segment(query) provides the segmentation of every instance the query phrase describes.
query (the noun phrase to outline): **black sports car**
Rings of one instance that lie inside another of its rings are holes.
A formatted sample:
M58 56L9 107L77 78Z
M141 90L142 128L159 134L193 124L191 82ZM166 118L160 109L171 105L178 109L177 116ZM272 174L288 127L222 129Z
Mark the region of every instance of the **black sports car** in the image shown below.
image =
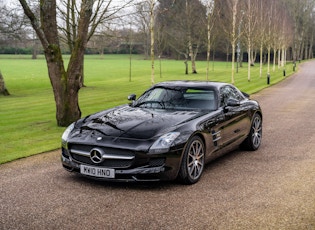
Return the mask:
M215 82L189 81L170 81L157 84L146 91L137 100L134 94L128 97L131 103L96 113L81 119L70 125L62 135L62 163L64 168L70 171L75 171L90 177L107 180L124 181L150 181L179 179L186 184L193 184L199 180L204 169L205 163L231 150L241 146L249 150L257 150L261 144L262 136L262 110L256 101L250 100L248 95L240 91L231 84Z

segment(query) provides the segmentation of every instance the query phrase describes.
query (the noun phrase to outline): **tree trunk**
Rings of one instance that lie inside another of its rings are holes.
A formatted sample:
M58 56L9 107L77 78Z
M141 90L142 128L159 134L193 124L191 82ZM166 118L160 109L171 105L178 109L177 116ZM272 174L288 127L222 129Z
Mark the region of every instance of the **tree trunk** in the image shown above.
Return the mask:
M189 41L189 45L190 55L189 53L191 60L192 68L192 72L193 74L197 74L196 65L196 60L195 62L196 55L194 53L191 43L191 41Z
M74 70L69 71L69 74L65 71L61 54L59 55L55 55L51 52L45 52L46 59L47 63L49 76L50 78L51 84L54 90L54 96L56 104L56 118L58 126L66 126L70 124L81 117L81 113L78 102L78 94L80 81L80 77L75 75Z
M231 83L234 84L235 84L234 73L235 75L235 48L236 50L235 46L235 42L233 43L232 44L232 64Z
M185 55L185 62L184 60L185 68L185 74L188 75L188 57L186 53Z
M37 43L37 39L35 38L34 37L34 41L32 53L32 58L33 60L37 59L38 47Z
M263 61L263 44L261 41L260 48L260 69L259 73L260 75L260 79L262 77L262 73Z
M312 30L310 39L309 50L308 55L309 53L308 58L308 59L312 59L313 57L313 50L314 36L314 30Z
M278 69L282 68L281 67L281 48L279 48L278 51Z
M196 57L198 53L198 46L195 51L195 53L193 50L191 58L192 66L192 72L193 74L197 74L196 63Z
M269 45L267 49L267 73L270 74L270 58L271 46Z
M252 64L251 57L251 49L250 40L247 42L249 42L248 45L248 76L247 78L249 79L247 79L249 83L251 80L251 62Z
M231 37L232 55L232 65L231 82L233 84L235 84L235 78L234 80L235 70L235 60L236 42L237 37L236 34L236 20L237 10L238 0L233 2L232 15L232 28Z
M5 96L11 95L10 94L7 89L5 85L4 79L2 74L0 71L0 94L3 94Z
M281 56L281 67L285 68L286 61L286 57L285 50L284 46L282 47Z
M275 68L276 62L277 51L276 48L273 48L273 54L274 52L273 61L273 72L275 72Z
M191 29L190 14L190 7L188 2L190 1L186 0L186 10L187 30L186 34L187 33L188 46L190 59L191 59L192 69L192 73L195 74L197 73L195 61L195 56L192 43Z
M67 126L81 117L81 113L78 101L78 92L80 88L80 83L82 79L84 52L86 46L88 31L90 20L92 14L93 0L85 0L81 2L81 9L79 13L78 30L77 36L74 43L67 71L65 69L60 47L56 16L56 0L40 0L40 20L37 19L25 0L19 0L23 8L25 13L30 20L33 28L35 31L43 46L48 69L48 72L53 91L56 104L56 117L58 126Z
M208 17L207 24L207 60L206 77L207 82L209 79L209 71L210 59L211 43L211 35L210 18L210 13L206 16Z
M150 39L150 46L151 64L151 84L153 85L155 83L155 79L154 62L155 57L154 48L155 43L154 32L155 32L154 27L154 13L155 1L157 0L151 0L150 5Z

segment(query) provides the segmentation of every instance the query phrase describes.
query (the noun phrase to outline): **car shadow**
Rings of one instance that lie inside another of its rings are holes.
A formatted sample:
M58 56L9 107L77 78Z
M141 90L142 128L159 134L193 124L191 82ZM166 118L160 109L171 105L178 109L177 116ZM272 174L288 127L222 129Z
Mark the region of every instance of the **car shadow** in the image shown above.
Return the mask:
M144 190L163 190L171 188L185 186L190 186L183 184L178 180L170 181L165 181L143 182L116 182L99 180L92 178L87 177L77 173L71 173L68 179L76 183L79 183L84 185L93 187L98 188L106 187L111 189L115 189L122 190L120 189ZM221 167L226 167L229 163L237 158L241 157L244 155L249 154L249 152L238 149L230 152L226 154L215 159L207 164L204 169L203 177L211 176L213 171ZM202 183L202 177L200 181L196 183Z
M82 175L78 174L74 174L71 176L71 180L82 184L82 183L88 186L97 187L107 187L113 189L123 189L144 190L156 190L165 189L170 187L174 185L174 181L164 181L144 182L127 182L107 181L99 180L92 178L86 177Z

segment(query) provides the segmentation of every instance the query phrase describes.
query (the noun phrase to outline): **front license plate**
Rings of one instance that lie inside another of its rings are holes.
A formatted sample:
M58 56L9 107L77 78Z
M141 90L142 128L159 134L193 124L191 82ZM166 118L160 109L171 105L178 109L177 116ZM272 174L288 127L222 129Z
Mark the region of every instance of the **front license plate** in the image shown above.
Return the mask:
M80 173L86 175L103 178L115 178L115 171L116 170L112 169L97 167L93 167L84 165L80 165Z

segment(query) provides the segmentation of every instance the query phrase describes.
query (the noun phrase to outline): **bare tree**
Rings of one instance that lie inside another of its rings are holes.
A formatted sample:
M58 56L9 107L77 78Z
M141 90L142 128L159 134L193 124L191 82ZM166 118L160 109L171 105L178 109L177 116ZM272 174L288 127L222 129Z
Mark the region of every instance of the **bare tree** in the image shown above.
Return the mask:
M205 4L207 8L207 16L206 14L207 20L207 64L206 75L206 79L209 80L209 72L210 58L211 44L211 40L212 30L214 25L215 19L215 13L217 13L219 12L216 12L215 3L215 1L213 0L207 0L205 3Z
M166 51L164 52L168 55L178 58L182 55L185 59L184 64L185 62L185 73L188 74L188 63L189 53L187 45L187 40L185 32L186 30L185 9L185 1L177 1L171 2L167 0L159 0L157 19L157 24L159 35L159 40L161 44L163 39L165 43Z
M290 44L292 44L292 34L292 29L290 25L290 21L288 15L288 14L283 11L279 11L279 15L282 19L282 20L278 22L278 35L275 42L276 42L276 46L278 49L278 69L283 68L285 72L286 54L287 48L288 48Z
M60 12L64 9L66 9L65 18L60 18L65 20L66 24L64 29L71 54L68 66L65 68L61 52L61 43L58 35L57 12L57 7L56 0L40 0L40 18L37 17L31 9L26 0L19 0L20 3L24 10L25 15L30 19L32 26L35 31L42 44L48 68L48 73L53 90L56 104L56 117L58 126L66 126L81 117L81 113L78 101L78 91L82 87L83 71L84 53L87 43L96 30L97 26L116 13L125 6L125 4L117 6L116 10L109 11L109 7L112 1L98 0L88 0L76 1L72 0L62 1L69 8L59 8Z
M266 4L266 1L262 0L260 0L260 5L259 10L257 15L258 23L258 29L259 27L258 34L259 52L260 59L260 63L259 72L260 78L262 77L263 61L263 50L265 46L266 28L267 28L266 21L266 16L268 1Z
M309 51L308 47L313 45L312 33L309 33L309 29L313 31L314 29L314 19L312 18L314 13L315 4L314 0L286 0L286 4L290 13L290 15L293 21L293 26L294 30L293 35L293 45L292 49L293 55L293 60L295 61L303 59L306 56L302 54Z
M158 23L160 24L159 28L163 28L163 30L170 52L175 51L179 55L183 55L185 58L186 73L188 74L188 59L190 58L192 69L192 73L197 73L196 64L196 58L199 52L200 46L207 40L205 39L206 33L206 28L203 26L206 25L206 7L198 0L173 1L171 2L167 0L160 0L158 11L163 13L158 13Z
M264 50L267 49L267 74L269 77L270 71L270 57L272 45L271 43L274 35L273 33L274 31L273 23L275 23L276 22L274 17L275 13L275 1L273 0L259 0L259 9L257 13L257 17L259 30L257 31L258 35L259 50L260 56L260 77L262 77L263 62L264 56Z
M267 13L267 31L265 39L266 39L267 49L267 74L268 78L270 75L270 71L271 53L271 49L276 46L275 45L274 42L276 34L276 23L275 23L277 19L276 15L277 9L278 4L274 1L270 1L269 5L269 9Z
M60 0L60 3L57 8L58 15L61 20L62 18L62 23L60 23L59 28L63 35L61 37L65 42L68 46L71 54L73 51L78 34L78 26L77 22L80 18L80 1L70 0ZM90 18L89 27L87 33L87 43L94 34L98 26L103 25L106 23L108 24L113 21L119 19L124 15L117 14L120 12L126 7L130 5L134 0L119 1L107 0L93 0L94 10ZM84 72L82 67L82 73L80 79L80 87L84 86Z
M146 1L142 1L137 4L136 5L136 11L135 20L138 26L139 32L141 34L142 38L144 54L146 59L149 57L150 49L151 38L150 37L150 29L151 15L152 15L154 20L154 16L151 11L152 6L151 4L155 2ZM153 5L153 11L155 7Z
M26 16L30 19L32 25L43 47L48 69L49 78L53 89L56 106L56 117L58 126L66 126L81 117L81 113L78 101L78 92L80 88L80 81L83 65L84 52L88 38L88 33L93 7L93 0L82 0L80 10L78 22L78 30L69 62L67 70L65 68L61 52L56 15L56 0L40 0L40 20L36 17L34 13L30 8L26 0L19 0L19 1L23 8Z
M155 31L154 29L155 15L154 11L157 1L158 0L150 0L150 36L150 47L151 65L151 82L153 85L155 81L154 76L155 78L154 65L155 55L154 51L155 41L154 35Z
M187 21L186 26L187 26L186 30L187 38L189 53L189 57L191 58L192 68L192 73L196 74L197 73L196 64L196 56L197 56L200 43L197 39L197 41L196 45L195 43L195 48L193 48L193 43L192 35L193 31L192 30L194 25L190 22L192 22L192 11L195 9L192 9L191 2L188 0L186 0L185 3L185 18Z
M286 5L282 2L277 2L275 5L275 13L273 21L273 34L272 39L270 43L272 44L274 56L273 61L273 71L275 71L277 62L278 62L278 69L283 68L285 68L286 58L286 54L285 56L286 51L290 44L292 44L293 39L292 38L292 28ZM281 18L281 20L277 19Z
M30 35L30 25L21 14L20 10L19 10L15 8L9 7L5 5L1 5L0 8L0 45L4 45L14 47L21 47L21 44L26 45L27 45L29 39L30 41L29 33Z
M221 25L223 30L226 34L229 39L232 49L232 58L231 79L231 83L234 84L235 82L235 61L236 45L237 41L240 37L244 31L238 30L240 25L239 23L242 22L243 14L241 10L241 5L242 1L240 0L225 0L223 1L218 1L216 2L220 4L220 8L222 12L221 19Z
M255 35L257 34L256 27L257 29L257 18L256 16L259 11L259 1L257 0L246 0L244 10L244 34L247 46L248 60L248 78L247 76L248 81L251 81L251 66L254 65L254 60L253 47Z

